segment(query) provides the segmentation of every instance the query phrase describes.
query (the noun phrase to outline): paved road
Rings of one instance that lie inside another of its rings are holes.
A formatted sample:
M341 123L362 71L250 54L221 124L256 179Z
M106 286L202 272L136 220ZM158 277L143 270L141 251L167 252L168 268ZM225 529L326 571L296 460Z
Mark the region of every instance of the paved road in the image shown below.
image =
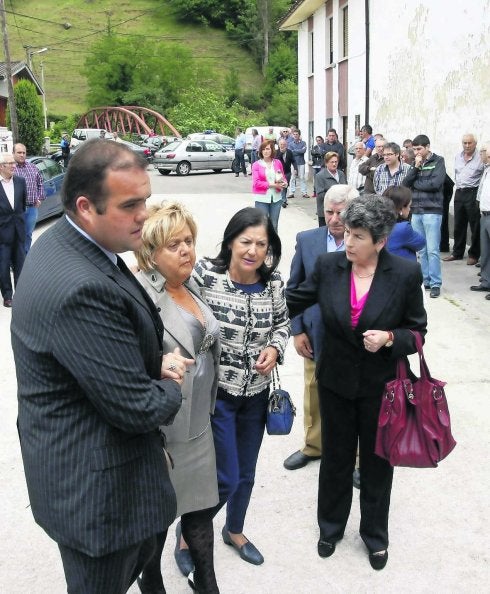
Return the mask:
M489 454L488 432L490 403L488 330L490 323L490 302L467 288L476 281L476 270L462 262L444 264L444 282L441 299L427 300L429 323L426 353L433 375L448 382L447 390L457 448L436 470L396 469L392 498L390 559L385 571L375 573L370 567L358 532L359 510L357 490L354 494L352 512L345 536L333 557L323 560L316 555L317 528L315 522L316 491L318 462L292 473L282 468L283 459L302 444L302 364L290 343L281 377L299 406L299 414L290 437L265 437L258 466L256 484L245 531L266 557L260 568L242 562L233 550L223 544L219 535L223 522L222 511L216 520L216 567L222 594L313 594L354 592L405 593L476 593L488 591L488 498L489 482L486 464ZM0 362L0 430L2 438L0 481L2 488L0 559L0 591L9 594L61 594L65 591L61 564L56 546L33 521L26 492L16 430L16 396L15 375L9 341L10 310L0 308L1 355ZM194 212L199 224L198 254L214 255L225 224L236 210L251 203L250 180L230 174L195 174L186 178L164 177L151 170L153 193L181 200ZM284 247L281 270L287 277L296 232L314 226L314 200L296 199L281 215L279 228ZM183 594L191 591L175 566L172 556L174 541L172 527L163 560L167 593ZM35 231L37 235L47 228L48 222ZM139 588L133 587L129 593L136 594Z

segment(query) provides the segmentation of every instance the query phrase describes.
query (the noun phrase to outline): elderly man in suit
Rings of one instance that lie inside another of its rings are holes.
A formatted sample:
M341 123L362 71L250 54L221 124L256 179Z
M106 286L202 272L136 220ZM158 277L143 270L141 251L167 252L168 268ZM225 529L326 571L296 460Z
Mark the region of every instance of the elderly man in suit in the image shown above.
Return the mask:
M289 470L301 469L310 462L321 458L321 425L317 381L315 375L315 362L318 358L324 338L324 332L320 309L317 303L291 320L291 325L295 348L298 354L304 358L304 420L305 442L303 448L290 455L284 462L284 467ZM339 216L348 202L359 195L358 191L345 184L338 184L329 189L324 198L324 207L326 226L304 231L297 234L295 254L293 258L287 288L292 290L298 287L313 271L317 258L322 254L328 252L344 251L344 225Z
M162 356L163 326L155 306L131 274L118 253L139 248L150 188L146 162L122 144L101 140L84 142L73 158L64 181L63 194L65 216L41 236L29 252L14 301L11 334L18 381L18 426L28 491L34 518L59 545L69 594L124 594L140 573L176 515L175 493L170 483L159 425L171 424L181 404L181 384L188 360L176 353Z
M14 168L16 163L12 155L3 152L0 156L0 287L3 298L3 305L8 308L12 307L12 300L13 292L10 269L13 269L14 283L16 287L24 262L25 256L25 225L24 214L26 209L27 197L26 183L23 177L14 176Z

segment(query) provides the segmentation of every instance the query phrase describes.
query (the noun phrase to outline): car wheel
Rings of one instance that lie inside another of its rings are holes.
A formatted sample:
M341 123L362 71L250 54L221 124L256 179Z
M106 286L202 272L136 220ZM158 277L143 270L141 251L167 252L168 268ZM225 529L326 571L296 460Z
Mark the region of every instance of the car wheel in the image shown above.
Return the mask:
M232 160L231 166L231 170L236 173L237 172L237 168L238 162L236 158ZM240 170L241 169L238 169L238 173Z
M162 175L168 175L172 172L170 170L162 169L158 169L159 173Z
M221 173L222 169L220 168L216 169L214 169L212 170L216 173Z
M176 169L177 175L184 176L185 176L189 174L191 170L191 166L189 162L185 161L183 161L179 163L178 164Z

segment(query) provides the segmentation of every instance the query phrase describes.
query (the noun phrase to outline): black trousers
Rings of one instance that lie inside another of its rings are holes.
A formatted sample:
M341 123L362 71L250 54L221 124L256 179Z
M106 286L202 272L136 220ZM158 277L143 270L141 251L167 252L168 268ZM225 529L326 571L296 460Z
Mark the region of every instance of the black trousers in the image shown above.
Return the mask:
M478 204L476 200L477 192L477 187L469 188L457 189L455 193L454 204L454 243L452 255L456 258L463 258L466 249L467 229L469 223L471 234L471 243L468 252L468 256L479 259L480 255L480 212Z
M246 170L245 157L245 153L244 149L235 149L235 173L238 174L241 170L244 175L246 175L247 171Z
M359 463L361 471L360 505L361 517L359 532L370 553L386 549L389 543L388 532L388 519L393 473L393 469L388 462L376 456L374 452L377 424L382 395L361 397L351 400L342 397L319 384L319 394L322 429L322 455L319 478L318 505L318 520L321 538L333 543L342 539L351 509L353 490L352 475L355 467L357 446L359 440Z
M0 287L2 295L4 299L12 299L13 291L11 277L11 267L13 271L14 281L14 286L16 286L19 277L25 260L25 240L16 236L14 242L6 244L0 244Z
M77 550L59 544L67 585L67 594L126 594L131 585L136 579L153 555L161 540L165 541L166 531L165 531L131 546L100 557L91 557Z

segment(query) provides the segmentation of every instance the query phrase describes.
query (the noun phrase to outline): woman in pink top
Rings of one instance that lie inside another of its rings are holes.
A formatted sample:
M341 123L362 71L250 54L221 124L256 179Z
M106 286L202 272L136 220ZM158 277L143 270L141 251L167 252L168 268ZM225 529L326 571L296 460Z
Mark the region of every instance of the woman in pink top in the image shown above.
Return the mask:
M271 140L266 140L260 145L259 152L260 159L252 164L252 172L253 192L255 200L255 207L265 211L271 220L271 221L277 233L278 223L282 200L281 196L281 192L283 188L287 187L287 183L284 173L283 166L280 160L274 158L275 154L274 144Z
M385 248L388 237L397 219L391 200L380 196L368 195L353 200L343 212L345 252L326 253L317 259L314 272L299 287L285 291L291 319L315 303L319 303L325 330L325 340L316 364L322 427L322 458L320 467L317 514L320 532L317 548L320 557L330 557L344 534L352 502L352 479L358 441L361 473L360 498L361 518L359 532L369 552L369 562L374 570L384 569L388 559L388 518L393 470L387 461L374 454L377 423L384 384L395 377L397 360L417 351L411 329L425 335L427 318L423 303L421 270L418 263L392 255Z

